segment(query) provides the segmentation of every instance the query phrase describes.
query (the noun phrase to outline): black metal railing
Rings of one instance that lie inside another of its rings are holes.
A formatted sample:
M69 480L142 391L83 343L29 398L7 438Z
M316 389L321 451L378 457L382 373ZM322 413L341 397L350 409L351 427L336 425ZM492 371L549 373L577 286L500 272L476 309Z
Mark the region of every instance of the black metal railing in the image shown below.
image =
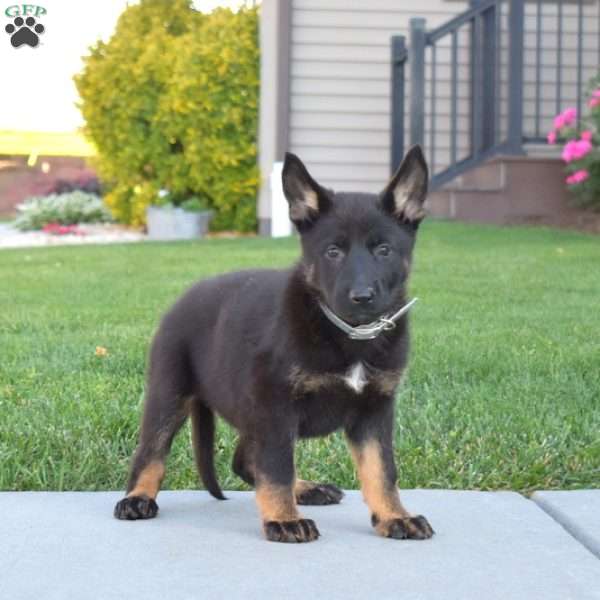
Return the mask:
M391 168L396 168L404 152L405 128L409 130L410 144L421 143L428 157L434 189L465 171L498 154L523 154L523 144L544 142L553 116L569 104L575 105L580 115L583 101L584 69L592 73L597 67L600 56L600 13L597 2L592 4L596 26L585 25L583 0L573 0L551 4L541 0L472 0L470 8L441 26L428 32L424 18L411 19L408 49L405 36L393 36L392 41L392 134ZM594 47L594 64L584 60L584 53L589 51L587 38ZM404 115L406 91L410 94L408 115ZM566 77L570 80L568 94L564 90ZM405 82L407 62L410 66L408 81Z

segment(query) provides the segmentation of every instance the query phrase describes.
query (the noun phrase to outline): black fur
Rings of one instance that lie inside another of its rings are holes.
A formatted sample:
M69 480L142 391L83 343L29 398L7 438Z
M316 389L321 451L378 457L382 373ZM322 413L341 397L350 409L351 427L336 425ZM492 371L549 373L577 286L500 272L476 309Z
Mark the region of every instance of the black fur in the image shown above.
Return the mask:
M283 186L290 205L290 215L301 234L303 256L295 266L285 270L258 270L233 273L196 283L165 316L153 343L149 366L148 389L138 450L134 458L128 491L133 490L141 472L152 461L164 461L177 430L191 411L197 466L207 489L217 498L224 498L216 479L213 462L214 413L218 414L241 433L233 464L233 470L250 485L269 485L284 490L295 482L294 447L296 439L326 435L343 427L352 445L359 448L371 439L381 446L386 489L396 490L396 476L392 448L394 386L406 366L409 345L408 316L401 317L396 328L371 341L353 341L327 319L317 301L324 302L343 319L354 325L370 322L384 314L397 311L406 301L406 282L427 184L427 168L419 148L412 148L395 177L381 195L335 193L317 184L297 157L287 154L283 174ZM294 518L291 525L283 518L274 523L266 518L265 531L268 540L309 541L319 536L313 522ZM317 488L296 499L301 503L326 504L342 494L335 486ZM363 364L366 383L361 390L352 389L344 379L354 365Z
M119 501L116 505L114 511L114 516L119 519L128 520L133 520L153 518L158 514L158 506L155 500L146 497L130 496Z
M316 540L320 535L313 520L309 519L301 519L297 521L282 521L278 522L272 521L267 522L264 527L266 536L269 541L273 541L289 543L307 542Z

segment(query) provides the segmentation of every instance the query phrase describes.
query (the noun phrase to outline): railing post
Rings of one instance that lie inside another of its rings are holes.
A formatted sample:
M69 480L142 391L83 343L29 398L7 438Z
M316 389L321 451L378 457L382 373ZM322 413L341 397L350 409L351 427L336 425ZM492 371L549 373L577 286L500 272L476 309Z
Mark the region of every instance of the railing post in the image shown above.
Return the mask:
M474 17L471 39L471 70L472 79L471 92L472 104L471 108L472 116L472 154L476 156L487 149L493 147L495 140L496 106L496 80L497 58L496 53L497 5L493 4L481 11L480 15ZM470 0L471 7L475 8L482 4L482 0Z
M483 123L484 119L483 106L484 89L483 86L483 29L481 15L477 14L473 19L471 23L470 59L471 71L471 156L476 157L483 151Z
M392 36L391 44L391 147L390 167L392 175L399 166L404 154L404 118L405 96L405 65L407 56L405 36Z
M510 6L508 30L509 34L509 104L508 127L508 144L511 153L519 154L523 152L522 146L523 136L523 71L524 49L524 0L510 0Z
M483 46L482 83L483 87L482 110L483 121L482 126L482 144L484 150L493 147L496 141L496 122L497 100L496 88L497 74L497 49L498 43L497 36L498 5L492 5L482 14L483 24Z
M411 81L410 116L410 141L412 145L417 144L423 145L424 141L425 117L425 46L426 38L425 34L426 22L425 18L410 18L410 65Z

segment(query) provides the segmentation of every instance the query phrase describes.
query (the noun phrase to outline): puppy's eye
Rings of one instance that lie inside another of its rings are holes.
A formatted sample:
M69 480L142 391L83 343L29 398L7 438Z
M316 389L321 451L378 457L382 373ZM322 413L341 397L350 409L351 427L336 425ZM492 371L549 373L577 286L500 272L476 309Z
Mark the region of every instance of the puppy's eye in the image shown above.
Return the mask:
M375 249L375 253L377 256L386 257L390 255L391 251L391 246L388 244L379 244Z
M325 255L326 253L327 258L334 259L338 259L342 257L343 256L343 252L339 247L334 245L330 245L327 249Z

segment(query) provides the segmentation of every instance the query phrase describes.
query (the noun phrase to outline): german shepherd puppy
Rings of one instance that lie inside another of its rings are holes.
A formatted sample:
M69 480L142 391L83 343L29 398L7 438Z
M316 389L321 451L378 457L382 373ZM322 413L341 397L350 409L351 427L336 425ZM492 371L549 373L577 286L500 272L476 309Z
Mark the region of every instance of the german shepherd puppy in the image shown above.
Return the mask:
M393 449L394 395L407 362L409 339L406 305L406 287L418 225L424 216L428 171L421 149L415 145L381 194L337 193L319 186L296 155L286 154L282 178L291 218L299 233L303 251L300 261L288 270L253 270L229 274L196 283L166 314L153 341L139 444L133 458L126 497L118 502L113 513L120 519L142 519L156 517L158 494L172 440L190 414L196 462L205 487L215 498L224 498L215 476L213 461L214 417L217 413L240 432L232 469L255 490L265 538L280 542L310 542L320 537L315 522L302 516L297 505L339 503L343 494L336 486L298 479L294 468L294 446L297 439L322 436L344 428L374 528L382 536L398 539L427 539L434 533L424 516L412 516L400 503Z

